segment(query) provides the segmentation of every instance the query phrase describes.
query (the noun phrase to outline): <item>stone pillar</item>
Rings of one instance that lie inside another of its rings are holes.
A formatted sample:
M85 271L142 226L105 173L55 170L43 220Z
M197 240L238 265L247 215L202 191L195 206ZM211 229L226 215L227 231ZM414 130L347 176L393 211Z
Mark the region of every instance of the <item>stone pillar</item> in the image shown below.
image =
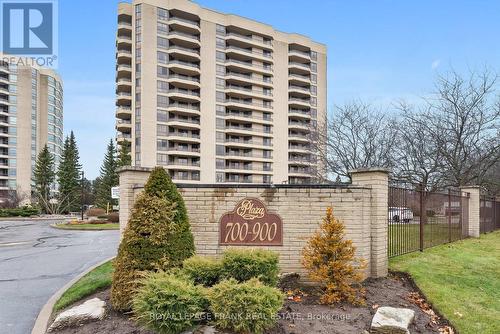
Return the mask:
M480 186L467 186L461 188L462 191L469 193L468 216L468 237L479 237L480 233Z
M129 166L120 168L118 171L119 177L119 210L120 232L121 237L127 225L131 209L133 208L133 204L135 200L135 189L144 185L147 180L152 169L148 168Z
M371 168L367 169L359 169L350 171L353 185L361 186L371 188L371 221L367 222L370 226L371 242L371 258L370 260L371 268L370 267L371 277L383 277L387 275L388 271L388 256L387 252L388 234L388 224L387 220L388 212L388 170L381 168Z

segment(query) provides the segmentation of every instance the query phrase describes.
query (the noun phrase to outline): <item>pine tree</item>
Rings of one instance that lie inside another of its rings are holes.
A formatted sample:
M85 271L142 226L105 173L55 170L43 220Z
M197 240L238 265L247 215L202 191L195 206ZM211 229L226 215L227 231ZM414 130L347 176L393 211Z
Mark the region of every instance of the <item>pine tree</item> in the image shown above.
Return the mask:
M364 290L360 285L363 278L362 271L366 266L365 261L355 257L355 248L350 240L345 240L344 225L340 220L334 217L332 207L328 209L318 232L311 237L303 251L303 265L308 270L310 278L314 281L324 284L324 292L319 301L324 304L332 304L343 301L347 301L354 304L361 304L364 302L363 298Z
M131 143L127 141L124 141L120 146L118 160L118 167L129 166L130 166L132 161L131 157L131 153L130 149Z
M97 190L96 205L102 208L107 208L108 202L111 206L117 201L111 198L111 188L118 185L119 181L117 171L118 166L118 162L115 155L116 151L114 144L112 139L110 139L104 159L103 163L100 169L100 174L99 179L100 179Z
M81 186L80 182L81 168L79 161L79 154L74 134L71 130L70 136L66 137L62 153L62 158L57 172L59 187L59 199L61 203L61 209L65 212L78 210L80 206L79 192Z
M45 145L40 152L37 158L34 171L34 177L35 195L38 199L42 207L45 212L47 211L45 205L49 201L50 197L50 186L54 183L55 179L55 173L54 168L55 168L53 155L49 151L47 145Z

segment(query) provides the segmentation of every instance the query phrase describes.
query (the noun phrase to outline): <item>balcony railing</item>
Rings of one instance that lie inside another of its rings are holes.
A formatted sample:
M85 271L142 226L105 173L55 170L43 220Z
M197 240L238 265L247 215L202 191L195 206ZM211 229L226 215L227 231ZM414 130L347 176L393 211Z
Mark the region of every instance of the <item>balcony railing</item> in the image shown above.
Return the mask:
M179 132L170 132L169 131L168 136L173 136L189 138L199 139L200 137L200 135L199 134L195 134ZM166 135L162 133L161 135Z
M294 66L302 67L308 69L310 69L310 64L306 64L297 62L289 62L289 65Z
M249 101L244 100L240 99L230 98L225 100L226 103L239 103L249 105L271 109L272 107L271 105L267 104Z
M201 65L194 63L178 60L171 60L166 64L177 64L185 66L193 67L199 69Z
M298 90L303 91L309 93L310 93L310 88L303 87L294 85L289 85L289 90Z
M164 120L158 120L161 122L178 122L194 124L200 124L200 120L192 119L187 119L176 117L169 117L168 119Z
M120 124L131 125L131 120L127 120L119 119L118 121L117 119L117 124Z
M127 35L118 35L117 38L119 39L123 39L129 41L133 40L132 39L132 37Z
M308 52L303 51L294 49L290 49L289 51L289 55L290 54L296 53L306 57L310 57L310 53Z
M263 141L258 142L254 140L251 140L235 139L230 138L225 140L226 143L238 143L252 145L256 145L269 146L273 145L271 143L267 143L261 142Z
M272 41L270 40L266 40L257 38L254 36L248 36L232 32L228 32L230 33L226 33L226 36L231 36L244 39L255 41L260 43L268 45L272 45Z
M225 116L228 117L238 117L250 119L262 120L267 121L271 121L273 120L272 117L268 116L261 116L247 115L239 113L231 112L226 112Z
M171 21L175 20L178 21L183 22L194 25L198 27L200 26L200 23L195 21L179 17L174 16L170 16L169 19Z
M177 31L173 30L175 31L170 31L168 32L168 36L175 35L183 36L184 37L194 39L198 41L200 41L200 37L199 36L186 33L180 32L181 31Z
M289 113L297 114L308 115L306 116L311 116L311 112L308 110L295 109L291 108L293 109L289 109Z
M200 52L200 51L196 49L194 49L183 47L176 45L172 45L167 48L170 50L177 50L189 52L198 54L199 56Z
M180 146L178 147L170 147L167 149L166 149L167 151L182 152L186 152L199 153L200 151L200 149L198 148L191 148L187 147L187 148Z
M289 145L289 149L300 150L310 150L311 148L310 146L304 145Z
M289 100L289 102L298 102L308 104L310 104L310 100L308 99L294 98L290 97Z
M226 47L226 50L230 51L231 50L235 50L250 54L252 54L268 58L273 59L272 54L269 54L255 51L251 49L247 49L239 47L232 45Z
M175 102L177 103L172 103L168 104L167 108L180 108L194 110L198 111L200 110L200 106L198 105L194 105L185 103L181 103Z
M258 154L243 152L231 151L227 151L225 154L225 156L231 156L246 157L250 157L268 159L272 159L272 157L271 155L267 156L265 156L262 154L256 155Z
M289 74L289 78L296 78L302 80L310 81L310 77L308 76L301 75L297 74Z
M179 74L170 74L165 76L167 78L174 78L191 81L199 83L200 81L200 79L195 77Z
M238 90L260 94L268 96L272 96L273 95L271 91L257 90L240 86L234 85L228 84L230 85L226 85L226 89L231 89Z
M224 62L229 63L235 63L250 67L263 69L268 71L272 71L272 66L270 65L265 65L255 64L251 62L247 62L234 59L228 59Z
M200 167L200 162L180 161L170 161L166 164L169 165L187 166L197 167Z
M229 71L227 73L226 71L226 76L234 76L244 78L248 80L250 80L272 84L272 80L270 78L268 79L261 78L254 76L250 74L245 74L237 72Z

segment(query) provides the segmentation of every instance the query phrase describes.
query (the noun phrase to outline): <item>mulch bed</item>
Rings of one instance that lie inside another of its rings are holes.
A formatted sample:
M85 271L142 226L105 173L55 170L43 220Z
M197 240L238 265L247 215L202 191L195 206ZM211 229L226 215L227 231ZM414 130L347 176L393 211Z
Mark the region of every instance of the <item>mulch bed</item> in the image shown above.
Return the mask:
M296 334L303 333L344 334L348 333L359 334L368 333L372 318L379 306L386 306L410 308L415 311L415 320L409 329L412 334L419 333L454 333L447 320L434 313L414 284L408 276L399 274L391 274L388 278L369 279L364 282L366 290L366 306L355 306L348 304L340 304L333 307L318 304L317 289L300 285L290 285L285 288L288 298L280 313L277 325L265 333L272 334ZM85 300L96 297L106 301L108 312L104 320L97 322L89 323L77 328L69 328L52 332L58 334L117 334L155 334L155 333L141 328L129 319L129 315L116 312L109 307L109 289L95 293ZM76 304L84 303L81 301Z

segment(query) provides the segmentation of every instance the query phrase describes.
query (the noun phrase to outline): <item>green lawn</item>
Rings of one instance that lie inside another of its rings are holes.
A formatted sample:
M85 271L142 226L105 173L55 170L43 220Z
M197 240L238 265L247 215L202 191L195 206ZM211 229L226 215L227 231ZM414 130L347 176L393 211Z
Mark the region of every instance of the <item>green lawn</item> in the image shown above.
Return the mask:
M60 310L90 295L99 290L111 286L113 268L111 260L98 267L93 270L79 280L64 293L54 306L54 311Z
M434 247L421 252L412 253L390 259L390 266L392 270L402 271L410 273L417 284L422 290L433 305L454 324L461 334L500 333L500 231L483 235L478 239L469 239Z
M119 223L106 223L102 224L58 224L52 225L55 227L60 229L73 230L119 230Z
M389 257L416 251L420 249L420 228L419 224L389 224L388 229L388 239L389 237L388 251ZM424 248L427 248L442 244L449 242L449 225L445 222L430 222L424 225ZM451 224L451 240L455 241L461 239L461 226L458 224Z

